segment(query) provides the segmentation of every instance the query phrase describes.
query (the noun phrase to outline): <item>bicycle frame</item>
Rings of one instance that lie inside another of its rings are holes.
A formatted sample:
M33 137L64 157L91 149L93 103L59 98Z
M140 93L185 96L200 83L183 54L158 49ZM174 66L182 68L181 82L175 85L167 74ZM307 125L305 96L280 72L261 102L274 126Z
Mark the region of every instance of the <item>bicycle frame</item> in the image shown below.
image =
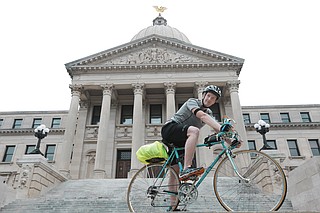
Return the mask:
M209 144L199 144L195 147L197 148L204 147L209 147L216 145L221 144L223 148L222 150L217 156L214 160L207 168L204 173L201 177L196 183L195 186L198 187L203 181L207 176L209 173L217 163L221 157L225 154L226 154L228 158L229 158L235 172L239 178L247 182L250 180L240 175L234 162L232 158L232 154L231 150L235 148L235 146L231 146L227 147L224 140L220 140L222 141L207 143ZM174 158L179 159L179 156L178 151L186 149L184 147L178 148L174 147L169 157L165 162L161 170L158 175L157 179L161 178L161 176L163 173L165 168L169 165L170 165ZM178 160L179 171L181 172L183 169L182 163Z

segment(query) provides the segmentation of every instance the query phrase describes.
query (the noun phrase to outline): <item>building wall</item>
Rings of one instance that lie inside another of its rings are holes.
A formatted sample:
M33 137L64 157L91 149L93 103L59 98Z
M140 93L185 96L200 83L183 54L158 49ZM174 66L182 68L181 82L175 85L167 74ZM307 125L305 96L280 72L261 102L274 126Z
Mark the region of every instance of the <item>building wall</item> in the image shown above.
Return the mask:
M263 145L262 136L254 129L253 125L261 119L260 113L269 113L270 117L270 131L266 135L267 140L276 140L277 149L280 153L284 153L286 157L282 165L287 171L291 171L313 157L309 141L311 139L316 139L320 144L320 105L291 105L287 106L246 106L242 108L244 114L249 114L251 122L252 123L246 124L247 136L248 140L255 140L257 148L261 148ZM300 154L299 156L291 156L287 140L296 140ZM303 122L300 112L308 112L311 120L310 122ZM290 121L289 123L284 123L281 119L280 113L289 113Z
M67 111L50 111L16 112L0 112L0 120L2 120L0 128L0 175L4 177L6 183L13 186L15 181L16 175L19 168L16 164L16 160L21 157L25 154L27 145L36 145L38 140L34 135L33 122L35 118L37 119L41 118L43 124L50 128L49 136L43 139L40 145L40 149L45 155L45 152L47 145L56 145L54 154L53 159L49 164L55 165L56 161L55 160L58 156L60 152L62 145L62 140L64 132L65 127L65 123ZM15 146L12 159L8 162L3 162L7 146ZM53 118L60 118L61 120L59 126L52 128L52 122ZM22 123L21 127L17 128L13 128L14 120L17 119L22 119Z
M270 131L266 134L267 140L275 140L279 152L287 156L281 164L287 171L291 171L313 157L313 155L308 139L315 139L320 142L320 105L298 105L296 106L272 106L242 107L243 113L250 115L251 123L246 124L246 132L248 140L255 140L257 149L262 147L263 143L261 135L254 130L253 126L260 118L260 113L269 113L271 118ZM57 112L4 112L0 113L0 119L3 119L0 129L0 159L2 161L6 150L6 146L11 145L15 145L12 161L8 162L0 162L0 174L5 178L8 184L14 184L14 178L18 168L15 162L17 158L21 158L25 153L26 145L35 145L38 139L34 137L34 129L32 128L33 118L42 118L44 124L50 128L48 136L42 140L40 149L44 154L46 145L55 143L56 147L53 161L49 161L52 165L57 166L57 161L63 152L62 147L65 121L67 117L67 111L59 111ZM85 127L83 130L84 138L79 154L74 147L70 168L71 168L71 178L78 179L93 178L93 173L96 148L99 125L92 125L88 123L91 119L92 110L88 110L87 118ZM109 136L108 143L112 144L112 149L106 149L108 158L105 162L108 178L115 178L117 166L117 150L130 150L132 145L132 125L120 124L121 110L121 104L113 105L111 110ZM165 121L165 104L161 98L161 99L145 101L143 115L145 123L144 133L145 137L144 143L148 143L157 140L161 140L161 127ZM149 124L149 103L161 103L163 111L161 124ZM287 141L291 139L297 140L300 156L291 156ZM290 112L291 123L283 123L280 118L280 112ZM61 118L61 127L50 129L52 118ZM311 122L302 122L299 112L309 112L311 120ZM17 129L12 129L13 121L18 118L22 118L23 122L21 128ZM208 159L200 159L199 156L197 160L200 164L208 162ZM208 127L202 137L211 133ZM212 158L210 150L204 158ZM127 104L131 102L121 102ZM79 143L76 140L74 144Z

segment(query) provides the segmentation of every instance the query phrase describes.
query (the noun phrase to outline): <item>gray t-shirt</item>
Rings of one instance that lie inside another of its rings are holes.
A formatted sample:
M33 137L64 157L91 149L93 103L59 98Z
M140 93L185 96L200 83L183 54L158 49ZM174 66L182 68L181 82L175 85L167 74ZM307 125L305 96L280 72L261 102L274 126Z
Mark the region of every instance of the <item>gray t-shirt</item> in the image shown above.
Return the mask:
M203 107L202 102L201 100L193 98L190 98L183 104L179 110L175 113L171 119L172 120L178 123L190 125L200 128L204 126L206 124L203 122L198 118L195 115L191 110L195 108L199 108L203 110L203 111L211 116L213 116L211 110Z

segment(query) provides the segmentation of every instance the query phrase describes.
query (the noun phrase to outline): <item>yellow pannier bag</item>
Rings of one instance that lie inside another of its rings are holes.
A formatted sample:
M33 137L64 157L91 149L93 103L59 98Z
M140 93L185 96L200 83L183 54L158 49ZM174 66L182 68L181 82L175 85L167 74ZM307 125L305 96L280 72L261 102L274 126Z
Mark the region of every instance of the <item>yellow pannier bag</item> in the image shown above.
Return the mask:
M168 154L166 149L163 143L162 143L158 141L152 142L154 143L144 145L139 148L136 153L137 158L141 163L145 164L162 162L168 159Z

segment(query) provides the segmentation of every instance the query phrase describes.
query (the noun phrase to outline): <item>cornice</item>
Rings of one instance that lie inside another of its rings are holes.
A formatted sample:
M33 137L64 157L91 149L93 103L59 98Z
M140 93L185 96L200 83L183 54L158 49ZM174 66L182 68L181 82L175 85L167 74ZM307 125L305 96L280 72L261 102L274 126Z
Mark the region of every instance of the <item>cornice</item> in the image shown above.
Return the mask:
M291 128L320 128L320 122L291 122L289 123L270 123L270 128L276 129ZM255 130L253 122L252 124L246 124L245 127L248 130Z
M213 63L203 63L181 64L154 64L132 65L117 65L95 66L77 66L71 67L67 69L69 73L70 74L76 72L80 73L85 72L83 73L91 72L100 71L98 72L105 71L109 71L124 70L128 71L133 70L131 71L142 70L152 70L167 69L171 71L173 70L171 69L184 69L184 71L189 71L187 70L193 71L199 69L221 68L225 68L232 69L236 70L236 74L239 75L243 64L238 62L215 62Z
M0 129L0 134L4 134L5 136L5 134L9 135L16 134L21 134L26 135L24 134L34 135L34 129L26 128L23 128L19 129ZM66 132L65 131L65 129L50 129L50 130L49 134L62 133Z

